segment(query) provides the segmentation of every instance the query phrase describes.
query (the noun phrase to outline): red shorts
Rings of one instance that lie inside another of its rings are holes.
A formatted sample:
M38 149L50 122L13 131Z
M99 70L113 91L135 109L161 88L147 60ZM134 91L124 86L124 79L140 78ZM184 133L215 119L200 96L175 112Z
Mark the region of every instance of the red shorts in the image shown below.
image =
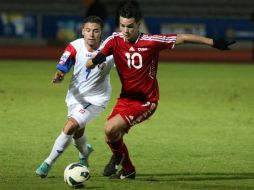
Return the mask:
M121 116L125 121L128 126L125 130L125 132L129 132L127 131L134 125L148 119L155 111L157 107L157 102L152 102L146 101L148 102L143 102L135 100L123 98L118 98L118 100L115 106L114 107L112 112L108 118L108 120L115 116L115 115L120 114Z

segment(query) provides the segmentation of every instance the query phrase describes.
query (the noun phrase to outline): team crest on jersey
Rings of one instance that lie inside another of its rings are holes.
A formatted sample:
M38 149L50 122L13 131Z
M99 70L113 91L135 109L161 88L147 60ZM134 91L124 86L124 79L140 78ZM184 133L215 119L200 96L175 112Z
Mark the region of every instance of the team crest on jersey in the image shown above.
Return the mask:
M147 48L138 48L138 51L147 51L149 49Z
M71 53L72 52L66 51L65 51L61 57L59 63L60 64L64 64L67 60L69 57Z
M91 58L93 55L94 54L88 53L87 52L86 57L87 57Z
M85 112L85 109L81 109L78 111L82 114L86 113Z

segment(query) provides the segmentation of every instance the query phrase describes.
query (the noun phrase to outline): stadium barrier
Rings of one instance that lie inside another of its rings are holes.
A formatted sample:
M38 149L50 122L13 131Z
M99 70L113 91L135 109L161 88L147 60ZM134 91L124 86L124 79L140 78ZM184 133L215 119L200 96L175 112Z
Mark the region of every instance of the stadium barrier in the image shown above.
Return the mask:
M175 49L171 51L164 50L160 54L160 61L174 61L195 62L199 61L214 62L222 62L243 63L241 62L247 63L251 63L253 62L252 58L252 54L251 50L241 50L221 51L214 49ZM60 57L63 51L64 51L64 47L0 47L0 59L54 59L57 61Z
M223 37L229 40L236 40L238 44L234 44L231 51L221 51L207 47L197 46L179 46L172 51L162 51L160 57L160 61L186 61L237 62L252 62L253 58L254 34L252 25L250 19L245 19L229 18L225 19L221 18L180 18L158 17L146 17L144 21L149 33L189 33L207 36L214 38ZM75 39L81 37L81 32L83 18L79 16L47 15L24 14L6 14L4 18L3 15L0 20L0 59L58 59L63 51L66 44ZM116 28L115 17L109 17L105 23L104 37L110 35Z

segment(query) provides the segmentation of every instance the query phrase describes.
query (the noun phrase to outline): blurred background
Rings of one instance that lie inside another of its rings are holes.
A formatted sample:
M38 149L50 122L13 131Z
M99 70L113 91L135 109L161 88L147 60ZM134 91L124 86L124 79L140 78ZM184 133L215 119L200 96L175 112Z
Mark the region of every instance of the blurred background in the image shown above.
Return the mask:
M232 46L232 51L228 52L222 52L205 46L189 45L179 46L173 51L161 52L160 60L173 61L221 61L253 63L254 57L254 0L197 0L193 1L185 0L137 0L143 13L142 31L153 34L160 33L189 33L202 35L214 38L224 37L229 40L237 40L236 44ZM105 20L104 38L117 30L117 21L116 17L118 8L122 1L116 0L24 0L0 0L0 59L58 59L66 45L71 41L77 38L81 37L81 28L84 17L95 14L101 17Z

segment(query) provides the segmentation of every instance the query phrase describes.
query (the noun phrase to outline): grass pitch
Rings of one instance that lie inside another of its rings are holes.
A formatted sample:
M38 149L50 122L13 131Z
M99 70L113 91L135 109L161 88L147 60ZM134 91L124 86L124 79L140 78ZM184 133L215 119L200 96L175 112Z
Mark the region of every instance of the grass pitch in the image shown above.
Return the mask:
M113 190L123 189L128 190L211 190L254 190L254 65L206 64L160 63L158 73L160 92L160 102L157 110L151 119L134 127L125 138L129 151L137 170L136 180L114 181L109 180L101 175L103 167L107 163L110 156L110 151L104 142L103 125L115 102L120 90L120 84L116 71L112 69L111 76L113 90L111 100L105 112L87 126L86 130L89 141L94 146L95 150L90 158L91 179L84 189ZM56 61L0 61L0 190L10 189L29 190L35 189L56 190L70 189L63 181L63 170L69 163L77 161L78 155L76 149L71 145L56 163L46 179L41 179L35 175L35 170L48 155L66 120L66 114L67 110L64 101L71 73L60 86L49 83L55 71Z

